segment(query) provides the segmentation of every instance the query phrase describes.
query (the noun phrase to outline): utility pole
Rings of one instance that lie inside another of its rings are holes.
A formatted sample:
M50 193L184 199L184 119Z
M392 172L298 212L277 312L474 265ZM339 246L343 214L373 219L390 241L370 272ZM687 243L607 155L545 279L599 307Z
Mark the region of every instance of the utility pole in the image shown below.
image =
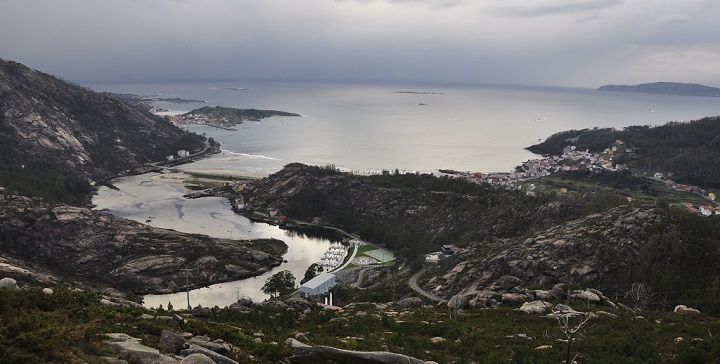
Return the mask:
M189 291L189 277L190 271L193 269L189 268L184 268L180 270L183 271L186 279L186 288L187 302L187 306L188 310L191 310L192 308L190 304Z

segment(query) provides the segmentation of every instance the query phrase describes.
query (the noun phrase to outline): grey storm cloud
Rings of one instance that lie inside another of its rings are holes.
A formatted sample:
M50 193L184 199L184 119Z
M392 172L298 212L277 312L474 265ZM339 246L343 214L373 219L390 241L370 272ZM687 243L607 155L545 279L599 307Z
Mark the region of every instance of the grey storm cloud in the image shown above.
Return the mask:
M577 0L562 0L560 1L538 1L534 2L524 1L513 5L513 2L509 2L510 5L501 6L496 10L498 14L515 17L534 17L558 14L566 14L585 13L591 11L596 11L620 5L625 0L587 0L583 1Z
M293 79L380 81L411 81L590 86L608 83L634 83L658 81L697 82L720 86L720 32L716 32L714 14L720 13L720 3L715 0L691 0L664 2L645 0L394 0L113 0L0 0L0 58L14 60L67 79L81 81L110 80Z

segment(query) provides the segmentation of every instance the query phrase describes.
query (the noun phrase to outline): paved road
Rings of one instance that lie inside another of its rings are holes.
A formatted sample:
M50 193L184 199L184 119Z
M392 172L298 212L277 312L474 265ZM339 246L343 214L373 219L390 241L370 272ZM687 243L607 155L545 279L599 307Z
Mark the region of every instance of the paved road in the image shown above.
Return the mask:
M417 283L420 276L426 271L426 266L419 271L413 275L409 281L409 286L415 291L419 294L433 301L440 302L440 303L447 302L447 300L443 299L423 290Z
M364 268L359 271L357 280L353 283L352 282L352 286L362 290L363 289L367 289L361 287L362 281L364 277L365 272L372 268Z

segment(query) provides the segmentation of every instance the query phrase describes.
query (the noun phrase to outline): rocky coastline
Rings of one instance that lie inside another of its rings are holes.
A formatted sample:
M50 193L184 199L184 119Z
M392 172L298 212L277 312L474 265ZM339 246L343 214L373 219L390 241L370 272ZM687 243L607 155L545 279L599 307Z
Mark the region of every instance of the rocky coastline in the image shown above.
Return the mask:
M2 189L0 195L0 220L2 224L2 247L4 252L0 266L0 273L16 279L23 284L40 285L51 283L64 283L86 288L110 289L140 294L177 292L186 288L186 280L182 270L191 270L193 277L189 287L197 288L217 283L257 276L281 264L287 246L280 240L272 239L241 240L211 238L205 235L181 233L115 217L110 214L81 207L49 204L39 199L12 195Z

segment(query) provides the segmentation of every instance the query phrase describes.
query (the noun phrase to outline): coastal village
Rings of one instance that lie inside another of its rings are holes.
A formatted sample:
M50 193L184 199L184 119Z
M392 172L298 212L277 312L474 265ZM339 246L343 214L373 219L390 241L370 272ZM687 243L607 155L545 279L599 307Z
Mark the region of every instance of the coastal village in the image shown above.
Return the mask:
M169 121L178 126L189 125L205 125L227 130L237 130L235 125L243 122L236 119L229 119L225 117L220 118L212 117L202 113L198 113L188 112L190 113L181 114L165 115L164 117Z
M601 153L592 153L588 150L582 151L571 145L564 148L563 154L536 159L526 161L513 172L497 173L486 173L474 172L460 173L460 177L472 182L480 184L486 184L500 188L523 191L529 196L535 196L540 188L531 180L557 173L586 170L598 173L602 171L618 172L628 169L625 164L617 163L613 160L623 153L632 154L636 152L620 140L616 141ZM651 178L662 183L670 190L692 193L704 198L708 203L696 204L688 202L683 205L687 210L704 216L720 215L720 205L715 201L716 197L715 193L701 187L677 183L672 180L672 173L664 174L657 172ZM563 187L558 192L562 194L568 194L568 189Z

